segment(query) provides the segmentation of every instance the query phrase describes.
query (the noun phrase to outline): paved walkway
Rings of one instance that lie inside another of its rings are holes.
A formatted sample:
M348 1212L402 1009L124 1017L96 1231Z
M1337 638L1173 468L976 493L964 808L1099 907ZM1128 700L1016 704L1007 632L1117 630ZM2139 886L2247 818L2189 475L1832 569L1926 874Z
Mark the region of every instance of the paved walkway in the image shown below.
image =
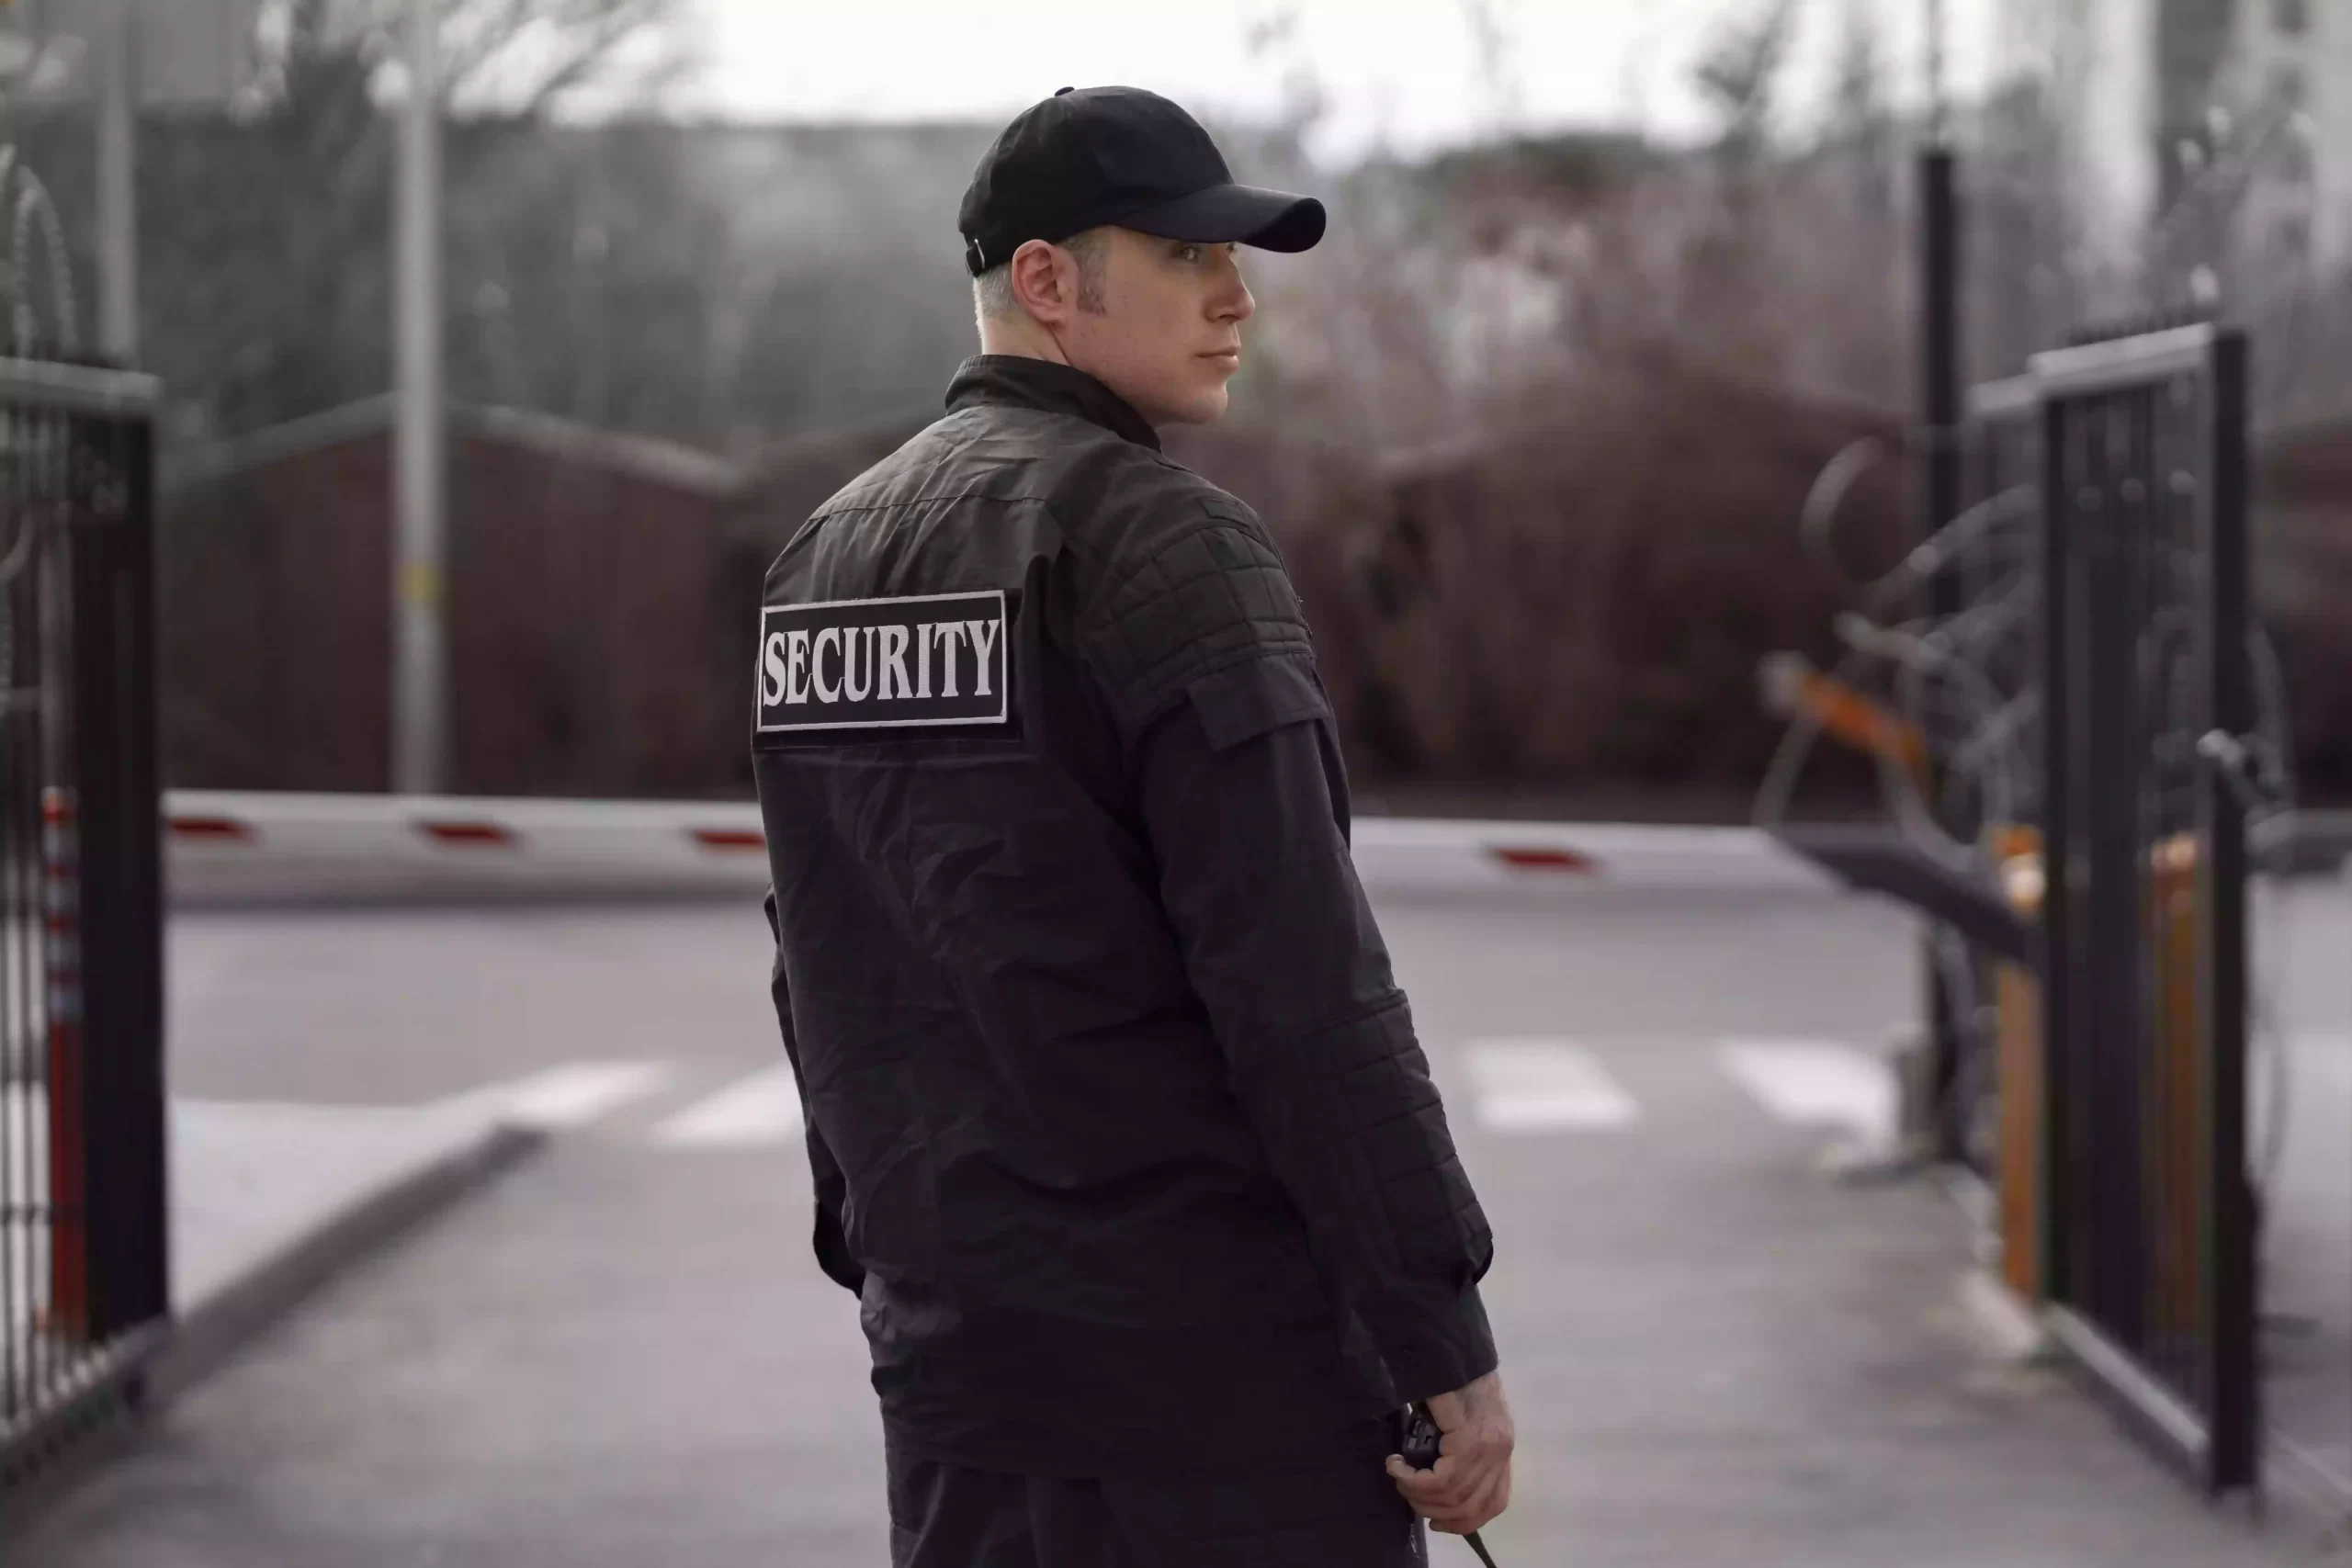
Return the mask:
M310 1271L330 1266L336 1252L364 1247L368 1211L442 1172L482 1156L499 1139L499 1107L458 1097L424 1106L360 1106L220 1101L179 1098L169 1102L167 1121L171 1296L182 1323L209 1323L224 1313L265 1308L268 1274L306 1263ZM48 1304L50 1228L26 1213L0 1225L0 1262L28 1311L6 1327L0 1353L12 1376L28 1379L58 1351L35 1346L39 1322ZM45 1168L48 1106L40 1089L11 1085L0 1100L16 1148L17 1182Z
M573 1135L394 1254L353 1274L174 1410L138 1451L72 1495L25 1544L22 1561L53 1568L265 1568L295 1564L845 1565L885 1562L877 1441L853 1304L797 1257L806 1192L783 1152L713 1152L692 1159L593 1134ZM1841 1190L1811 1170L1797 1142L1741 1144L1686 1121L1677 1142L1644 1156L1528 1141L1473 1156L1512 1253L1492 1292L1525 1440L1517 1507L1488 1533L1506 1564L1744 1564L1799 1568L2223 1568L2310 1561L2294 1536L2212 1516L2057 1379L1988 1358L1955 1304L1963 1224L1945 1198L1926 1190Z
M2310 1520L2281 1517L2261 1525L2210 1511L2056 1374L2002 1360L1959 1303L1971 1238L1960 1210L1931 1186L1840 1187L1818 1168L1830 1130L1870 1108L1838 1064L1907 1005L1907 931L1877 911L1770 897L1713 901L1392 898L1382 908L1471 1168L1503 1242L1489 1296L1523 1437L1518 1505L1488 1535L1510 1568L1739 1563L1744 1568L2242 1568L2315 1561ZM877 1435L853 1304L806 1258L806 1168L756 1088L759 1056L681 1057L650 1077L625 1062L664 1059L638 1034L595 1075L545 1063L533 1077L546 1105L569 1104L555 1145L397 1250L349 1275L171 1412L132 1454L62 1502L20 1552L44 1568L309 1564L846 1565L885 1562ZM740 1135L678 1136L714 1124L732 1085ZM509 950L527 989L532 939ZM1438 1562L1470 1563L1458 1543L1439 1542ZM686 1040L701 1026L690 1008L672 1026Z

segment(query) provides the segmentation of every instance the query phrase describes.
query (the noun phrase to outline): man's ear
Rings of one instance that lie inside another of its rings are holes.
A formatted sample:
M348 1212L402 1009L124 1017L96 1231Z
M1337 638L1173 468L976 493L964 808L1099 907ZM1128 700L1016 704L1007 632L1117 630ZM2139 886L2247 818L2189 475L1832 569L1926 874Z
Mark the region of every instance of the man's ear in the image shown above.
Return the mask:
M1048 325L1061 326L1074 310L1074 260L1046 241L1033 240L1023 243L1010 262L1010 280L1014 297L1030 315Z

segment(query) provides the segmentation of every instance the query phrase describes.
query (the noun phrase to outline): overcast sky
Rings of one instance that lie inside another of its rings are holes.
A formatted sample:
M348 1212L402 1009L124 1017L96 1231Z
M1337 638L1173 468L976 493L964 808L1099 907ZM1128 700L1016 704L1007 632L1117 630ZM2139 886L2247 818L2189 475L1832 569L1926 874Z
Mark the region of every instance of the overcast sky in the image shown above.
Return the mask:
M1271 115L1282 102L1283 76L1303 55L1331 99L1316 151L1343 160L1382 144L1408 152L1475 137L1504 117L1527 129L1611 122L1641 124L1664 136L1690 135L1705 125L1688 69L1722 18L1754 13L1758 0L1491 0L1487 8L1509 40L1501 94L1485 86L1464 0L1028 0L993 5L964 0L694 0L709 67L691 104L748 118L887 118L1005 116L1066 85L1134 84L1163 92L1202 113ZM1922 83L1924 0L1800 0L1800 39L1792 69L1792 119L1818 102L1847 8L1859 5L1883 22L1899 96L1916 101ZM1984 78L1996 0L1945 0L1951 82L1962 93ZM1251 54L1251 27L1285 9L1297 14L1296 39L1287 57Z

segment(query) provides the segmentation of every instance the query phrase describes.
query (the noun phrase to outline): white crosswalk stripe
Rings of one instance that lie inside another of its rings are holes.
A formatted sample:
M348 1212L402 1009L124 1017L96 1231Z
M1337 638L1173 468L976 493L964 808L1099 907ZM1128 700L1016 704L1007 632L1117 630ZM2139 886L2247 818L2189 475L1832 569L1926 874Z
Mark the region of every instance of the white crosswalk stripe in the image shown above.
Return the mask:
M1545 1038L1511 1038L1475 1041L1467 1047L1478 1121L1488 1130L1508 1134L1623 1128L1640 1120L1640 1105L1614 1080L1593 1052L1563 1040Z
M734 1082L662 1122L651 1134L654 1143L672 1147L733 1147L782 1142L801 1132L802 1121L797 1085L788 1063L779 1063Z
M659 1061L568 1062L502 1087L497 1091L507 1121L551 1131L584 1126L660 1089L672 1075L672 1065Z
M1776 1118L1795 1125L1841 1128L1869 1139L1892 1135L1897 1118L1895 1078L1885 1064L1859 1047L1824 1041L1731 1039L1718 1042L1717 1055L1725 1070Z
M1669 1099L1660 1127L1680 1124L1674 1107L1689 1107L1702 1077L1728 1077L1749 1100L1781 1123L1883 1137L1892 1133L1898 1113L1894 1078L1886 1065L1866 1049L1832 1040L1737 1038L1659 1044L1622 1043L1608 1053L1561 1036L1510 1036L1467 1041L1456 1059L1466 1065L1474 1118L1490 1134L1517 1135L1622 1132L1656 1121L1610 1064L1611 1055L1643 1053L1634 1082ZM631 1140L676 1150L738 1148L787 1143L804 1129L797 1085L788 1063L777 1061L722 1080L698 1098L687 1098L686 1086L704 1076L662 1061L564 1063L516 1080L469 1092L494 1097L511 1121L552 1131L586 1128L657 1094L684 1104L655 1120L652 1109L621 1132Z

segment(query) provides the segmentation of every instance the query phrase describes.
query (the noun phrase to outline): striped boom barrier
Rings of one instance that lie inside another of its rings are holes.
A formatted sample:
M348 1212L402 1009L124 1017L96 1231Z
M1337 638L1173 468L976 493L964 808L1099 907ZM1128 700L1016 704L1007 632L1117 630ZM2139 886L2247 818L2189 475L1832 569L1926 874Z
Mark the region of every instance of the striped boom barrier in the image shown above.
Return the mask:
M766 882L764 839L757 806L740 802L581 801L537 798L174 791L165 799L174 896L184 900L266 892L331 895L424 888L607 886L616 888L757 892ZM1352 824L1355 863L1368 886L1398 890L1651 886L1817 892L1837 890L1835 880L1761 831L1743 828L1364 818Z

